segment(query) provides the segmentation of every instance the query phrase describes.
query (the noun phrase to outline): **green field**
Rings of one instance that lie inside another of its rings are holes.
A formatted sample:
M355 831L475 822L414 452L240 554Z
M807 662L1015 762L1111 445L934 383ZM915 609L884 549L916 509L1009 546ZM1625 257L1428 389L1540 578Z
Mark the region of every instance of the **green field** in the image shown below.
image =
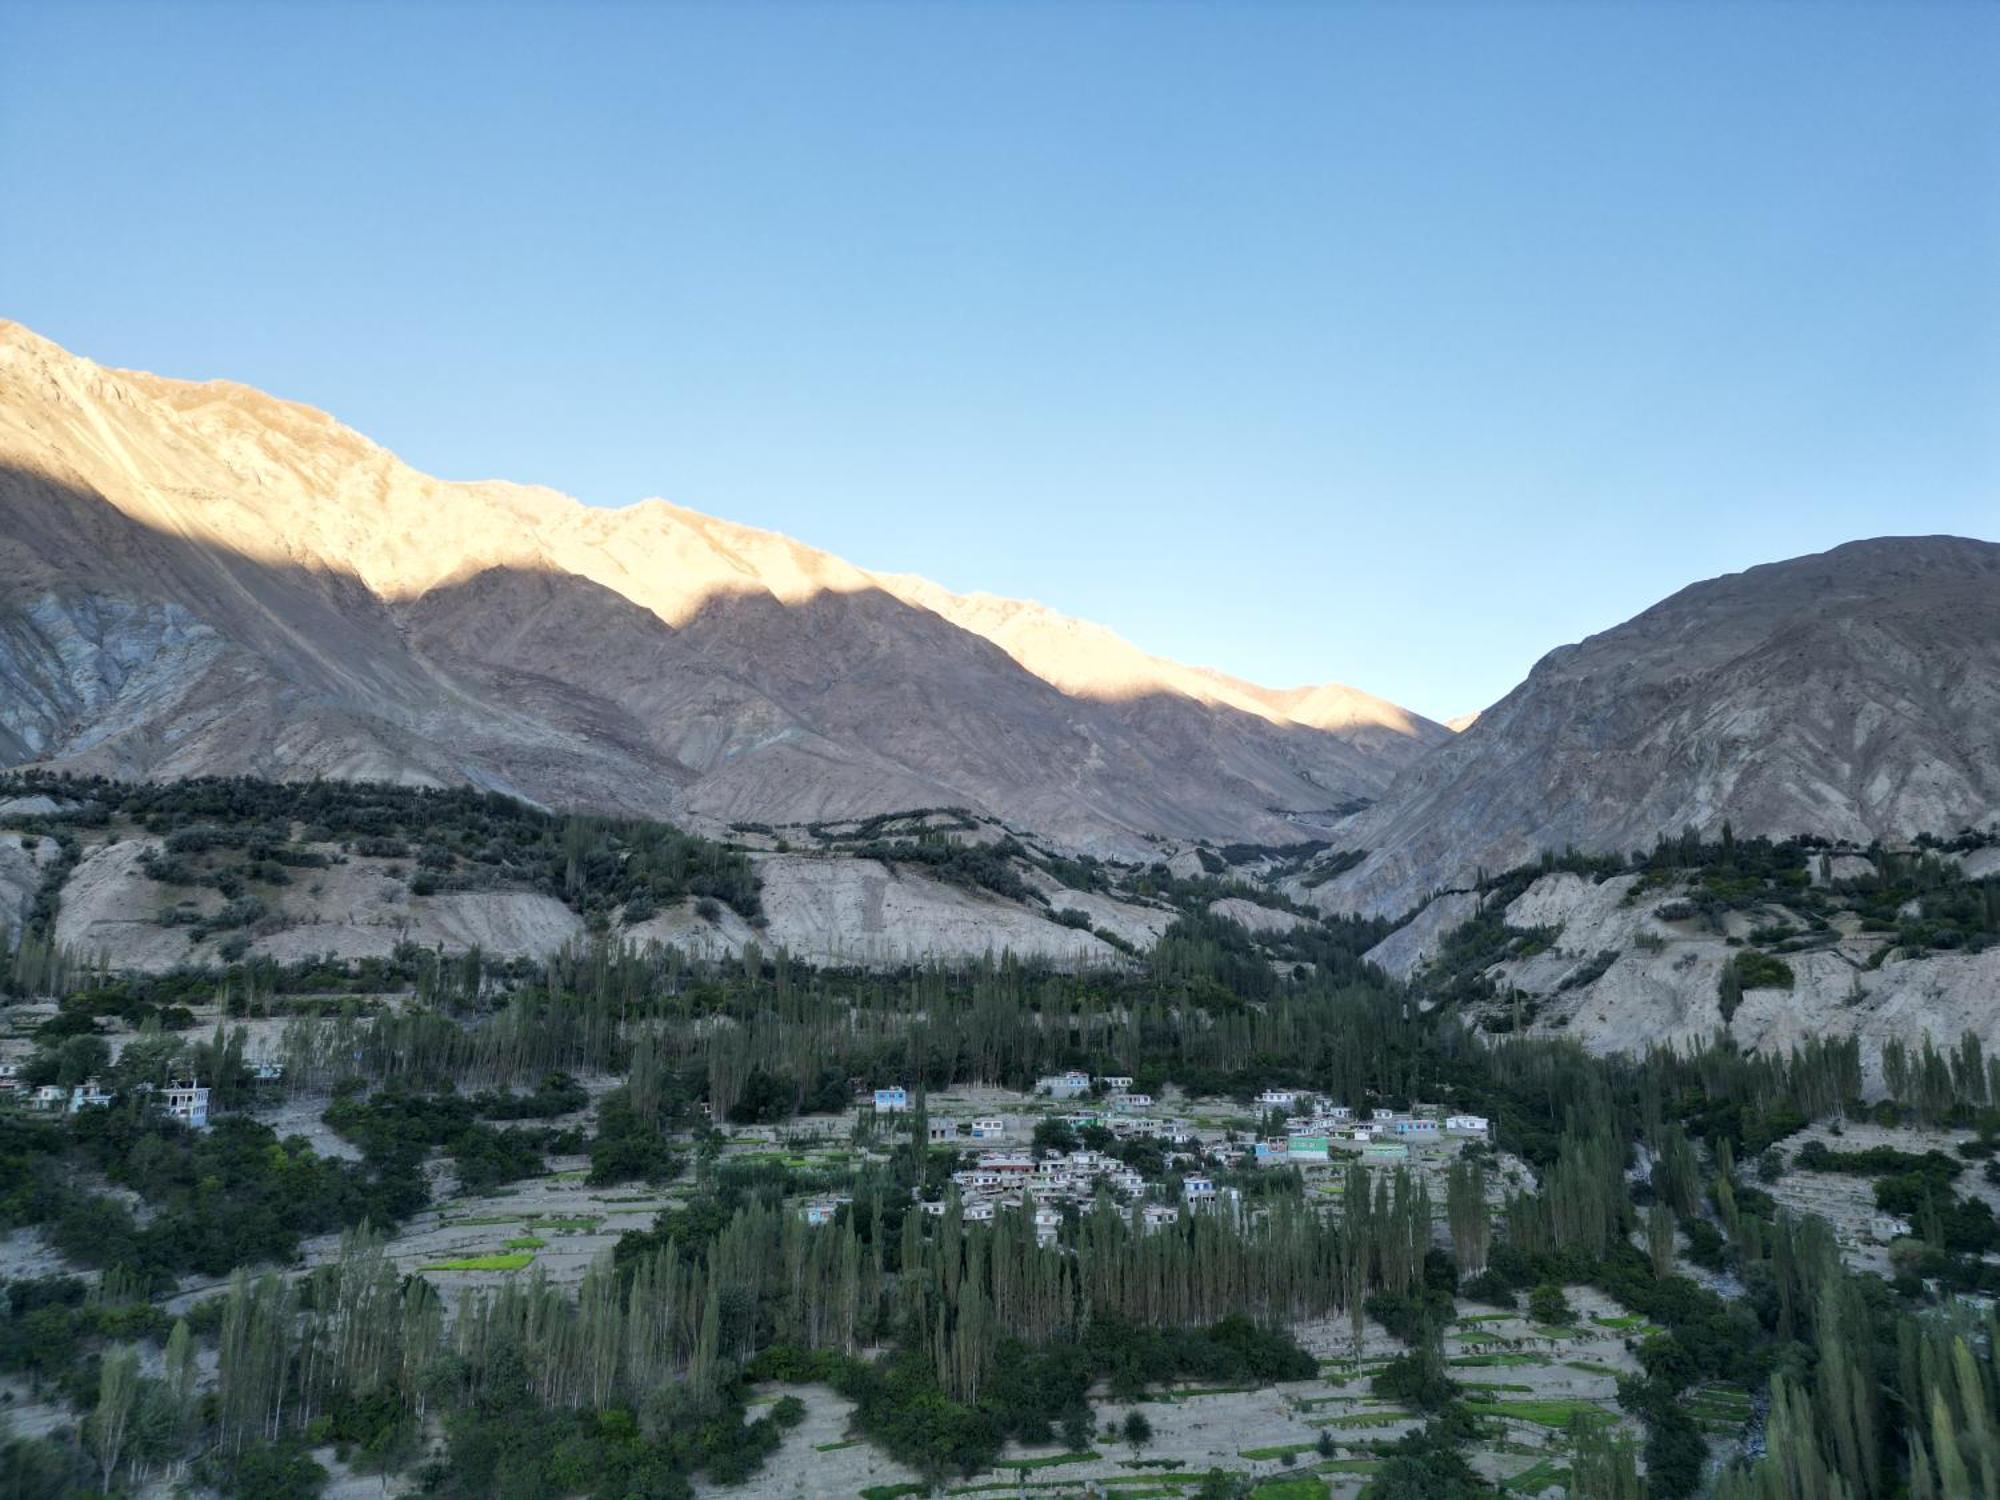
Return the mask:
M1464 1404L1470 1414L1527 1422L1557 1430L1566 1430L1572 1421L1580 1417L1587 1421L1603 1421L1611 1419L1596 1403L1579 1400L1551 1399L1519 1401L1469 1401Z
M533 1251L524 1250L464 1257L424 1265L420 1269L424 1271L513 1271L525 1268L535 1260Z

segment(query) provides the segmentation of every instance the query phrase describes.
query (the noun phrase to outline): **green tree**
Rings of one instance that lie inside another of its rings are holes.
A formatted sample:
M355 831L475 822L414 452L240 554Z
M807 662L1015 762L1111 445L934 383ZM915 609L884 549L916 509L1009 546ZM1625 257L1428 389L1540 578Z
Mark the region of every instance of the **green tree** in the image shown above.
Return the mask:
M89 1445L103 1476L103 1489L110 1490L113 1475L124 1452L139 1388L138 1353L136 1347L128 1345L106 1353L101 1363L97 1404L88 1422Z
M1131 1448L1135 1457L1152 1439L1153 1431L1150 1421L1142 1412L1135 1409L1129 1411L1122 1426L1122 1438Z
M1531 1320L1545 1325L1568 1326L1574 1319L1574 1312L1567 1302L1561 1287L1552 1283L1542 1283L1529 1293L1528 1309Z

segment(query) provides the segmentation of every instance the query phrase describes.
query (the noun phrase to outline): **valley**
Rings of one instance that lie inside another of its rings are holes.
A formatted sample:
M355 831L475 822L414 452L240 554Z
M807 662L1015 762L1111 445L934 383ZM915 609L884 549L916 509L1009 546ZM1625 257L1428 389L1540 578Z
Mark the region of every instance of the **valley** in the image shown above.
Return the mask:
M10 779L1 806L12 911L0 1069L5 1278L15 1317L0 1355L12 1474L50 1473L104 1451L134 1494L195 1480L227 1494L607 1494L900 1497L932 1493L1216 1497L1726 1493L1746 1465L1842 1463L1794 1413L1831 1398L1794 1363L1806 1340L1853 1349L1886 1385L1962 1364L1973 1386L1940 1390L1952 1454L1986 1463L1980 1404L1993 1400L1991 1294L2000 1284L2000 1110L1979 1027L1933 1042L1866 986L1991 951L1987 844L1856 851L1745 840L1665 842L1638 862L1558 856L1450 897L1457 923L1326 917L1289 894L1323 848L1187 845L1148 865L1066 854L959 809L739 830L724 843L636 819L550 814L486 793L341 783L99 781L38 772ZM1823 959L1861 976L1852 1025L1786 1037L1770 977ZM1663 961L1686 1000L1680 1032L1613 1034L1622 967ZM818 932L865 935L873 902L888 933L942 910L929 952L814 948ZM133 1429L109 1451L99 1433L131 1359ZM1048 929L1049 947L1014 947L1008 922ZM1939 1351L1899 1375L1895 1340Z
M950 590L657 500L609 510L530 486L434 479L327 415L241 386L110 369L0 322L0 1494L658 1500L1003 1495L1132 1500L1686 1500L1968 1500L2000 1489L2000 545L1958 537L1879 537L1697 583L1546 657L1502 700L1446 726L1338 682L1275 689L1166 658L1037 603Z

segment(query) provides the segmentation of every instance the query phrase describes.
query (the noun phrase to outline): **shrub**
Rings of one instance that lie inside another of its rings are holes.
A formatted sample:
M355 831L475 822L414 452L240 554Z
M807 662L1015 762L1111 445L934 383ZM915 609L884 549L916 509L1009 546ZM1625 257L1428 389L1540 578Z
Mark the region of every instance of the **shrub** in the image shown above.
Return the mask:
M1567 1302L1561 1287L1553 1283L1544 1283L1535 1287L1529 1294L1528 1307L1530 1317L1536 1322L1548 1325L1566 1326L1574 1320L1574 1312Z

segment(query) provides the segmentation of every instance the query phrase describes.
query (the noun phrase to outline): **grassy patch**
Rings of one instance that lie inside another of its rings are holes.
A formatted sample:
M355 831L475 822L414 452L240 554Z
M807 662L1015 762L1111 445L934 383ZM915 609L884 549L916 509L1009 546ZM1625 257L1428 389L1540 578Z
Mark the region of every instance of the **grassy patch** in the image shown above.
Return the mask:
M536 1257L532 1251L524 1250L464 1257L425 1265L419 1268L424 1271L448 1272L453 1271L512 1271L522 1269L531 1264Z
M1581 1360L1564 1361L1566 1367L1589 1373L1621 1379L1624 1373L1614 1367L1596 1362Z
M1240 1457L1252 1460L1273 1460L1280 1459L1288 1455L1297 1455L1312 1451L1316 1448L1316 1442L1302 1442L1286 1445L1276 1445L1238 1451Z
M1378 1412L1353 1414L1337 1417L1315 1419L1326 1425L1337 1428L1367 1428L1384 1426L1412 1419L1412 1413L1398 1409L1386 1409Z
M539 1217L530 1219L526 1226L532 1231L542 1233L568 1233L591 1232L601 1221L597 1216L571 1216L567 1217Z
M815 1445L815 1451L822 1452L834 1452L858 1446L861 1440L857 1439L848 1439L833 1442Z
M1324 1481L1313 1478L1268 1479L1253 1490L1251 1500L1326 1500L1328 1489Z
M1553 1459L1544 1458L1532 1466L1500 1482L1502 1492L1535 1494L1553 1485L1567 1485L1571 1477L1568 1469L1558 1466Z
M1593 1321L1602 1326L1618 1330L1644 1330L1648 1332L1659 1331L1640 1314L1625 1314L1620 1316L1610 1317L1595 1314Z
M1447 1364L1454 1367L1475 1368L1542 1366L1551 1363L1547 1356L1536 1354L1510 1353L1484 1353L1453 1357L1447 1360Z
M547 1241L533 1234L525 1234L519 1236L511 1237L504 1242L504 1247L509 1250L537 1250L545 1247Z
M996 1470L1023 1471L1056 1467L1071 1464L1100 1461L1102 1455L1095 1451L1086 1450L1046 1456L1037 1458L998 1461L994 1466Z
M1557 1430L1566 1429L1574 1419L1580 1417L1587 1421L1609 1421L1608 1415L1595 1403L1579 1400L1550 1399L1518 1401L1470 1401L1464 1404L1470 1414L1527 1422Z

